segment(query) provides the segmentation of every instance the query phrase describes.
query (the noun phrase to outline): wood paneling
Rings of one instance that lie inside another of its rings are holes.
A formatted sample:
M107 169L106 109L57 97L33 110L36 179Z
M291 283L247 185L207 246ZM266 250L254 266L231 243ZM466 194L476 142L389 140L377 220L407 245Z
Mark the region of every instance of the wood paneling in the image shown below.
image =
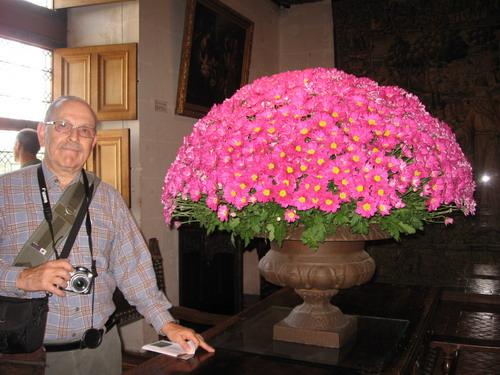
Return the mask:
M87 47L58 49L54 50L54 61L53 94L55 98L61 95L74 95L84 98L94 110L99 120L131 120L137 118L137 83L137 43L123 44Z
M91 102L91 53L75 51L74 53L69 52L64 54L56 53L54 55L53 66L53 73L54 77L58 77L58 83L54 82L53 91L54 99L62 95L72 95L77 96L85 100L89 103Z
M110 130L99 130L97 136L97 143L85 166L86 169L93 172L105 182L111 185L120 192L127 205L130 206L130 168L129 145L129 129L112 129Z

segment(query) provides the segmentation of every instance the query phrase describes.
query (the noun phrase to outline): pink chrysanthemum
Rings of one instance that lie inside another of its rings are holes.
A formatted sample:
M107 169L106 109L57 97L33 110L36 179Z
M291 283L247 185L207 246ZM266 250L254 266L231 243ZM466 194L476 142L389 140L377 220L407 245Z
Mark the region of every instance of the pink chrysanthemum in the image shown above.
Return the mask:
M422 220L445 219L443 207L459 208L466 214L475 213L474 184L471 168L448 125L431 116L416 97L400 88L381 86L369 79L356 77L335 69L316 68L282 73L258 79L242 88L196 123L191 134L185 138L176 158L166 175L162 199L166 221L170 222L173 216L208 215L192 209L197 203L209 208L222 223L236 219L240 222L232 224L232 230L253 215L239 215L255 205L275 204L282 209L280 214L285 221L292 222L290 212L303 219L305 212L333 215L348 207L351 215L360 215L363 219L381 222L387 217L404 208L420 211ZM423 204L408 200L410 195Z

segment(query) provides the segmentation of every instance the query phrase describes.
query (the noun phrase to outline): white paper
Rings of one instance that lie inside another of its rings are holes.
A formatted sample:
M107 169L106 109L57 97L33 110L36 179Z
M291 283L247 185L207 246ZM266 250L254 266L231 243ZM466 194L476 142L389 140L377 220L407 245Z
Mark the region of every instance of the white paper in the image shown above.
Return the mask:
M188 341L189 347L190 345L190 350L186 352L179 344L166 340L161 340L145 345L141 349L168 355L171 356L182 359L187 359L192 358L196 350L196 346L190 341Z

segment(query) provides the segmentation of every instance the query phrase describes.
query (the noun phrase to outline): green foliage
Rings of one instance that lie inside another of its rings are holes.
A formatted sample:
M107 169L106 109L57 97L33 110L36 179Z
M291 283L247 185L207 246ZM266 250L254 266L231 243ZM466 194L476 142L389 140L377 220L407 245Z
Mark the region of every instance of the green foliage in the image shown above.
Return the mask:
M423 198L416 192L409 192L404 198L405 207L391 210L390 215L382 216L378 214L367 219L355 212L355 202L343 203L336 213L329 213L316 209L301 211L296 211L300 218L295 223L288 223L285 219L285 209L279 205L273 202L262 204L249 205L240 210L227 204L230 212L226 221L220 221L216 213L206 206L204 198L197 202L179 198L177 202L174 220L182 223L197 222L210 233L217 229L230 232L234 236L241 238L246 246L254 237L265 237L272 241L276 241L281 244L291 229L301 226L302 230L301 241L312 249L316 248L329 236L335 234L336 229L343 226L348 226L353 233L367 234L370 225L375 224L395 239L400 241L401 235L411 234L423 229L426 222L441 222L453 212L458 210L453 206L443 206L435 211L428 211Z

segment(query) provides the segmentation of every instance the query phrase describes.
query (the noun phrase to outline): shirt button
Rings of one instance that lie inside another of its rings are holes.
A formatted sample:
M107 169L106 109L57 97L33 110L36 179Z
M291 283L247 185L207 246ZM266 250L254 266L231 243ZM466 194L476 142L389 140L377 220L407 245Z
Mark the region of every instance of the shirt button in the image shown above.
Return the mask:
M79 312L80 311L79 307L76 307L75 310L75 312Z

